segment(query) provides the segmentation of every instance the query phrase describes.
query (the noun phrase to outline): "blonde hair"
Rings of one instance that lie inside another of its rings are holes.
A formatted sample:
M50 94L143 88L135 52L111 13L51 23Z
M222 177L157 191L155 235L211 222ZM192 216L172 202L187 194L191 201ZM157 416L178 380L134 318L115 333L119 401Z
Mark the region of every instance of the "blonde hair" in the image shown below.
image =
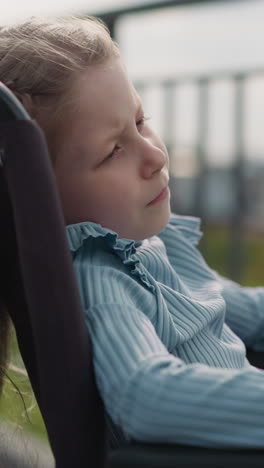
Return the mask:
M52 128L61 115L62 104L67 98L67 93L75 77L90 65L102 63L112 56L118 55L118 47L112 40L105 25L97 19L91 17L82 19L75 17L59 19L32 17L20 23L5 27L0 27L0 80L10 88L23 103L29 112L38 122L46 134L47 140L51 136Z

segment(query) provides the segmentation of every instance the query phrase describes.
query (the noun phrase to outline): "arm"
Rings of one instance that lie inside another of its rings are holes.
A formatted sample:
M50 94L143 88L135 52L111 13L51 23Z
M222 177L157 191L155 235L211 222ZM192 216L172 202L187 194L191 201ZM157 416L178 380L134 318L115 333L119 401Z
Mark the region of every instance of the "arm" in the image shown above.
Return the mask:
M226 322L234 332L240 337L247 347L251 347L257 351L264 351L264 288L248 288L240 286L236 283L222 277L208 267L196 245L198 241L199 233L197 229L192 229L193 225L197 224L197 220L184 217L178 217L172 216L170 227L158 235L164 242L169 260L176 273L182 272L186 275L190 275L191 270L189 266L191 259L195 264L195 272L199 269L202 274L207 272L223 286L222 294L226 302ZM180 230L178 224L178 223L180 223Z
M183 361L170 354L159 339L150 321L136 308L113 303L96 306L86 311L86 317L93 344L94 361L97 383L107 411L115 423L120 425L129 438L143 441L187 444L210 447L264 447L264 408L263 404L264 386L264 373L252 367L246 367L240 370L215 368L199 364L186 365Z
M223 287L222 294L226 302L227 307L226 316L226 322L235 333L240 337L247 347L249 347L258 351L264 351L264 288L260 287L243 287L230 280L224 278L218 275L218 278Z

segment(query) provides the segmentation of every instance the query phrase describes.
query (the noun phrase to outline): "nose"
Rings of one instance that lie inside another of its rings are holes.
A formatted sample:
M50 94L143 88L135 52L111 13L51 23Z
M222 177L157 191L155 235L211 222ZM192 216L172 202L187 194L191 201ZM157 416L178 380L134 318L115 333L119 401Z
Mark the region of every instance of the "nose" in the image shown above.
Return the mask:
M141 174L144 179L151 179L154 175L162 170L164 166L168 164L168 158L167 153L165 147L160 146L152 141L147 139L143 139L142 149L141 168Z

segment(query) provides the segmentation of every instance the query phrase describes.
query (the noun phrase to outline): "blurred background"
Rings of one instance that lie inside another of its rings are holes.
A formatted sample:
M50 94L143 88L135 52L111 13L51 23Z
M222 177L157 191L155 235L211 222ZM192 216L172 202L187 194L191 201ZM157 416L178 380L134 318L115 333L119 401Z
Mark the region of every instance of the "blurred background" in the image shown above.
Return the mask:
M264 2L260 0L229 1L161 2L154 11L154 4L139 8L137 13L130 10L123 14L103 16L110 26L113 34L120 45L131 75L142 97L147 114L152 118L151 123L165 141L170 153L172 208L174 212L202 217L202 228L205 233L201 247L209 263L220 272L244 284L257 284L262 282L264 211L264 140L263 123L264 101L264 31L262 26L264 15Z
M172 208L174 212L201 217L204 234L200 247L210 265L221 273L243 284L254 285L264 284L263 270L264 256L264 33L264 0L153 1L105 0L65 0L61 1L45 0L42 5L38 2L10 0L0 10L1 26L31 15L96 15L106 22L113 36L119 45L131 76L143 100L146 115L152 118L150 123L163 138L169 151L171 176ZM36 409L35 426L43 434L42 424ZM2 413L8 407L7 400L2 405ZM21 425L27 425L25 413ZM22 364L15 361L14 366L21 368ZM20 388L26 377L21 375ZM30 394L25 380L27 399ZM15 360L20 356L14 351Z
M65 0L61 1L45 0L42 5L31 1L10 0L1 10L1 24L10 23L30 15L97 15L107 23L112 35L119 44L132 78L143 100L146 114L151 117L151 124L164 139L170 153L172 208L175 213L201 216L204 235L201 247L206 258L213 268L241 283L253 285L262 283L262 275L264 216L264 134L263 130L264 94L264 27L264 0L161 0Z

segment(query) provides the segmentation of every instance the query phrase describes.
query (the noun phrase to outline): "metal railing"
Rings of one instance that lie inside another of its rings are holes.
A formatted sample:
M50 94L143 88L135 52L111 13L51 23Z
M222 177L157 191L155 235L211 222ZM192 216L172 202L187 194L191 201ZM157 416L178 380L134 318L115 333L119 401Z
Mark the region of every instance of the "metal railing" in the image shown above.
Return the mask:
M246 163L244 142L245 126L245 88L248 78L264 75L264 69L237 72L225 72L209 74L204 76L184 76L167 79L150 80L137 82L135 84L144 101L144 94L153 86L159 87L163 96L162 105L166 110L164 113L163 138L170 154L175 150L174 132L175 124L175 106L172 97L176 89L186 83L193 83L197 88L199 97L196 115L198 132L196 146L194 151L198 170L194 182L192 204L189 208L188 213L202 217L204 223L209 220L205 201L207 194L208 177L210 172L210 165L206 148L206 144L208 137L208 126L210 102L209 91L210 85L215 81L223 79L233 80L234 86L234 147L232 164L229 169L233 193L233 203L231 212L226 220L229 224L230 239L229 274L234 280L239 280L243 266L242 243L244 221L248 214L248 202L246 176ZM114 39L118 21L126 15L145 12L152 12L158 9L172 7L176 8L181 5L187 5L203 3L230 3L230 0L157 0L136 2L126 8L122 8L101 12L97 15L107 24ZM233 3L241 3L246 0L232 0ZM175 209L177 212L177 206L175 202Z
M176 126L175 119L175 99L173 99L176 90L186 83L190 83L197 88L198 98L198 104L196 108L197 132L197 141L194 151L198 170L193 181L194 187L192 201L187 213L202 217L204 223L211 221L206 208L207 184L211 169L207 146L207 142L209 135L209 119L210 101L209 90L211 85L215 82L226 80L233 82L233 111L234 145L232 162L228 169L231 179L233 194L233 208L230 213L225 215L225 221L230 225L230 247L229 270L230 276L234 279L239 280L243 261L242 236L245 222L249 214L248 200L247 165L247 156L244 141L246 114L245 99L248 81L258 76L264 79L264 69L255 69L238 72L226 72L216 73L200 76L185 76L166 79L141 80L134 83L143 99L148 90L154 87L159 88L162 95L162 106L165 110L164 115L164 123L162 135L170 155L177 150L177 143L175 139L174 130ZM177 206L177 202L173 205L173 199L171 204L176 211L183 211L181 206ZM174 184L177 186L177 176ZM264 153L263 155L263 169L264 167Z

